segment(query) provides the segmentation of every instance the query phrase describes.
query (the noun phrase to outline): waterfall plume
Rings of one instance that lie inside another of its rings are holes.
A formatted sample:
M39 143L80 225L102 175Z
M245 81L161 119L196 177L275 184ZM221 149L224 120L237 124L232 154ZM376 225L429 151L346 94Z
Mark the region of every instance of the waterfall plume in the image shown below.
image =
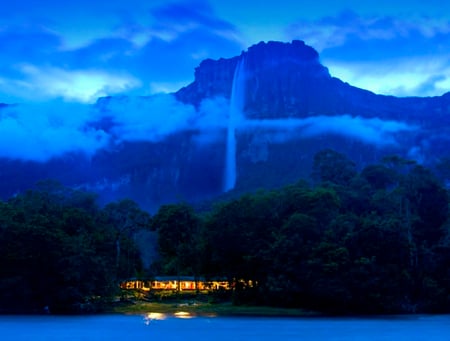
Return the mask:
M245 61L244 57L241 57L236 66L232 86L227 132L226 149L225 171L224 178L224 192L231 190L235 187L237 176L236 153L236 147L237 143L236 138L236 123L243 117L243 113L245 98Z

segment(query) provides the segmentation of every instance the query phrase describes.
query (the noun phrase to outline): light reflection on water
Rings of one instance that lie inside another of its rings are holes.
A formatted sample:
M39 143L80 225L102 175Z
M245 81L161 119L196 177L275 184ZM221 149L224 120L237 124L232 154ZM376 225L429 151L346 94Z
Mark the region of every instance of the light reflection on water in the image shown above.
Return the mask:
M171 315L163 313L157 312L152 312L145 314L144 319L146 325L149 325L151 321L160 320L164 320L170 317L186 319L197 317L192 313L184 311L177 311Z
M145 340L161 338L165 341L176 340L268 340L331 340L406 340L410 341L421 340L450 340L450 315L430 316L406 316L367 318L267 318L199 317L183 314L169 315L157 313L149 313L145 315L108 315L84 316L0 316L0 340L131 340L136 337Z
M174 313L174 316L177 318L182 318L186 319L195 317L191 313L183 311L178 311Z
M150 324L151 321L158 320L163 320L167 318L168 316L167 314L156 312L150 312L152 313L148 313L144 316L144 320L146 325Z

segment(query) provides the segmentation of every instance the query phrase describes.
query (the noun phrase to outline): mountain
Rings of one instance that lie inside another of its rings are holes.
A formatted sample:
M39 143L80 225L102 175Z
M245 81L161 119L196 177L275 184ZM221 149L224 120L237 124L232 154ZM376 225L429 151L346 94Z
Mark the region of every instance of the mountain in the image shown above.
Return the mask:
M89 156L76 152L53 158L46 162L0 159L0 194L4 199L31 186L40 179L54 178L69 186L81 187L98 192L105 201L129 196L151 212L164 203L181 200L190 202L215 197L232 188L235 193L282 185L310 175L313 157L319 150L331 148L346 155L361 167L380 160L384 156L394 154L434 166L449 156L450 93L435 97L412 97L402 98L378 95L366 90L357 88L331 76L327 68L321 64L318 52L300 40L289 43L275 42L259 43L231 59L205 60L195 69L195 81L172 95L171 111L161 119L162 128L124 133L123 126L113 116L124 110L138 110L144 121L159 113L146 110L148 104L160 100L150 96L133 100L125 96L100 98L92 109L100 119L89 121L89 128L100 130L112 137L112 143ZM230 188L226 187L225 181L230 175L233 180Z
M434 118L429 123L447 119L450 92L440 97L427 98L415 97L398 98L393 96L377 95L367 90L356 88L336 78L330 76L328 69L320 64L319 55L313 48L300 41L293 41L292 43L270 42L266 43L262 42L249 48L239 56L230 59L204 60L195 71L195 81L175 94L179 100L198 106L203 99L218 96L230 97L234 72L239 58L245 58L248 74L246 78L245 113L248 118L260 119L267 118L271 119L291 117L302 118L317 115L356 115L369 118L374 117L393 120L405 120L418 122L428 118Z

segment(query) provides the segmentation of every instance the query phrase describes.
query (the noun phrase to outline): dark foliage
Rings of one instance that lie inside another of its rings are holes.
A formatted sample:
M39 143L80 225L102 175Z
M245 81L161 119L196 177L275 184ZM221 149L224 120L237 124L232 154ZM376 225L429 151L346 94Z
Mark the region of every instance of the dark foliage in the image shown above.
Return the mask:
M186 274L228 278L231 282L238 280L233 296L235 303L264 304L315 309L329 313L385 313L450 312L448 293L450 289L450 242L448 230L448 193L431 171L413 162L395 157L387 158L383 164L371 165L360 171L343 155L327 149L316 156L314 165L315 187L311 187L302 182L276 190L257 192L218 204L208 212L196 213L184 204L161 208L154 226L160 233L160 247L163 255L161 268Z
M140 256L135 244L136 233L150 227L157 232L160 258L152 270L158 274L203 276L207 278L226 278L234 284L233 299L235 304L261 304L314 309L330 313L383 313L450 312L450 236L448 232L448 192L430 170L413 162L396 157L387 158L380 164L368 166L360 171L343 155L327 149L316 156L314 167L315 187L300 182L275 190L265 190L220 202L207 211L197 212L186 203L162 206L152 219L132 201L124 200L99 207L94 194L69 189L50 181L41 183L35 188L0 204L0 312L43 312L45 306L54 312L85 311L94 310L103 302L117 293L118 283L121 279L137 276L143 269Z
M80 312L93 311L117 292L119 278L133 276L141 267L139 254L132 240L132 233L124 230L142 226L146 214L127 201L127 211L120 210L124 203L115 203L103 208L97 207L95 194L68 189L55 182L46 181L41 183L33 190L28 191L0 204L0 258L2 263L0 269L0 312ZM117 242L122 246L122 252L118 254ZM136 215L131 217L129 211Z

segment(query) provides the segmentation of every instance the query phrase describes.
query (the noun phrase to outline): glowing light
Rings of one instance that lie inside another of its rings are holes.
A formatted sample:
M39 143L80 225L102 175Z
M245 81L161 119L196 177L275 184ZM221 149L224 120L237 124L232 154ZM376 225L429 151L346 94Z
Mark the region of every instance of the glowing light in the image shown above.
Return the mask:
M174 316L178 318L182 318L186 319L195 317L191 314L191 313L183 311L179 311L174 313Z
M151 312L146 315L146 318L154 320L162 320L168 317L167 316L167 315L163 313L157 312Z
M153 321L156 320L163 320L167 318L167 315L163 313L155 312L149 312L151 313L147 313L144 318L144 322L147 326L148 325Z

